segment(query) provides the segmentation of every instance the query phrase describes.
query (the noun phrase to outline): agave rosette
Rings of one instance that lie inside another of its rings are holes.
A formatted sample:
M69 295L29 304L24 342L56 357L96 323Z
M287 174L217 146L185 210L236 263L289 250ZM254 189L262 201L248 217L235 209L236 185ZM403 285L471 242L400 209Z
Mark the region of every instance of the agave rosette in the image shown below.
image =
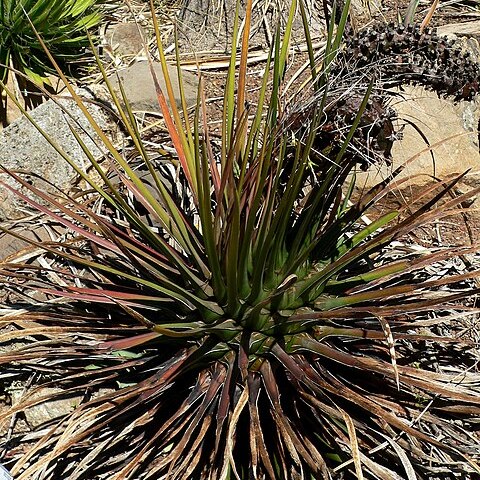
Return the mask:
M11 67L36 84L48 83L47 76L55 71L52 66L40 42L36 36L36 32L40 34L43 40L62 67L66 68L68 62L79 60L83 56L89 44L86 30L98 25L100 18L99 12L95 10L95 0L0 0L0 80L5 83ZM23 77L18 76L19 81L24 84Z
M472 192L436 205L458 180L425 190L429 200L413 214L400 210L387 213L366 226L360 218L389 191L388 181L371 190L356 203L350 201L351 190L345 190L356 161L343 156L364 110L372 84L365 87L365 97L357 116L333 158L317 157L312 148L329 89L329 65L339 47L348 9L347 5L336 33L331 23L322 69L317 68L310 47L311 71L318 104L309 124L296 139L284 132L280 104L291 28L297 7L306 19L302 4L293 0L284 34L277 32L255 110L245 105L250 1L239 53L233 49L225 93L220 149L210 136L201 82L194 120L176 110L171 83L166 81L171 108L158 87L158 97L176 156L152 160L143 144L131 110L114 97L138 155L143 175L126 161L97 126L73 89L69 89L110 152L108 165L102 165L84 148L101 181L97 182L69 160L105 207L97 210L67 195L61 201L37 189L13 172L9 175L37 197L37 201L4 183L53 222L68 228L73 237L61 242L28 242L53 261L49 268L20 262L2 264L4 280L65 300L61 305L13 314L10 320L23 328L3 335L3 342L18 337L30 339L28 346L2 355L0 362L24 367L34 360L50 374L40 387L55 385L64 388L52 398L85 392L75 410L54 423L12 469L17 478L201 479L406 478L427 478L444 467L478 473L475 437L465 434L464 426L479 413L478 376L464 371L461 379L420 362L427 343L442 351L445 359L462 356L462 369L474 365L473 342L457 335L439 335L427 314L451 312L452 319L473 313L459 301L476 292L466 285L478 272L428 280L415 280L416 272L433 263L476 250L474 246L379 262L378 252L416 227L455 213ZM8 412L4 418L47 399L30 395ZM240 23L236 17L232 45L236 45ZM160 58L167 78L166 60L159 41ZM466 423L450 422L454 415ZM444 439L436 438L441 427Z

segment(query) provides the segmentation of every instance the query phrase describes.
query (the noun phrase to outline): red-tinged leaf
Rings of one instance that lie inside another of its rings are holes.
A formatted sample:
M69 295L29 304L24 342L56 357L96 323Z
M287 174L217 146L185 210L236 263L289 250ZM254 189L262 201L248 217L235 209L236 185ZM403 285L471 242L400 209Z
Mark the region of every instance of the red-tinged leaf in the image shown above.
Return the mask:
M321 341L331 336L336 337L343 337L360 338L376 340L382 340L386 338L385 332L376 330L371 328L341 328L333 326L313 326L312 333L315 339ZM413 342L426 342L424 341L443 343L454 343L458 345L472 346L476 345L473 341L467 338L447 336L441 336L422 334L421 333L415 334L404 333L396 331L395 338L401 340L409 340ZM411 329L417 327L416 323L413 324L409 323L405 327Z
M133 318L146 327L154 331L155 333L169 337L176 338L192 338L205 332L203 328L196 328L196 323L194 322L180 324L177 328L183 330L174 330L171 328L166 328L160 323L155 323L150 320L129 306L127 302L115 299L112 299L115 303Z
M73 294L69 298L77 298L80 300L89 300L94 301L95 297L99 297L98 301L105 301L105 303L112 303L116 300L123 301L132 301L136 300L140 302L153 302L164 301L168 299L155 296L142 295L137 293L131 293L122 291L105 289L100 289L77 287L65 287L66 291L60 290L38 289L42 292L62 296L70 292ZM142 306L142 303L134 303L135 305Z
M81 227L75 224L62 216L55 213L51 210L23 194L17 189L0 180L0 185L1 185L14 193L14 194L39 211L46 214L50 218L57 221L61 224L97 244L113 251L118 251L116 245L98 235L87 230L87 227L93 229L94 231L98 229L98 226L90 222L83 217L77 216L77 220L81 222ZM62 207L71 217L75 217L74 212L64 207ZM53 203L59 205L58 202L54 202L49 196L45 195L41 197ZM30 188L33 193L37 194L35 191L33 186L26 184ZM10 175L14 176L14 173L9 172ZM22 182L18 178L18 182ZM7 230L3 229L4 231L9 232Z
M160 236L158 236L158 242L161 243L166 255L170 254L170 259L172 264L178 267L178 269L186 274L189 279L193 280L199 285L205 285L205 281L194 274L192 269L187 265L185 260L179 252ZM179 233L183 239L185 245L190 245L192 239L196 240L196 232L181 210L176 208L174 212L170 209L171 216L179 219L181 225L178 229ZM118 173L122 181L149 213L162 222L164 221L159 217L155 209L134 183L129 180L122 174ZM207 267L203 267L203 273L209 275ZM202 268L203 261L200 260L198 262ZM175 237L175 241L180 241L180 237ZM166 230L170 232L171 228L167 226ZM198 255L192 254L198 258ZM181 231L185 228L185 232ZM193 245L192 252L193 254Z
M114 225L108 223L108 228L120 244L125 248L153 263L153 264L173 273L178 273L178 269L168 261L167 256L162 254L156 249L146 242L142 242L131 235L129 235L118 228ZM161 238L158 242L163 244L165 248L173 252L173 248L166 242L163 242Z
M108 305L109 304L117 304L113 297L110 297L106 294L98 294L98 295L83 293L80 291L76 293L63 290L56 290L44 288L31 288L39 292L64 298L69 298L76 301L84 301ZM157 310L157 307L139 302L131 301L125 301L125 305L150 310ZM154 301L161 301L161 299L157 297ZM137 299L139 300L152 301L148 299Z
M349 308L347 307L329 311L315 311L296 313L289 317L289 321L303 321L303 325L307 325L311 321L312 323L321 319L350 318L365 318L366 316L372 318L382 314L385 317L398 314L420 312L429 309L431 310L436 309L445 310L445 305L452 304L456 301L464 299L472 294L480 293L480 288L471 291L448 295L440 295L436 298L425 300L414 301L407 303L398 304L394 306L373 306ZM464 308L468 309L468 306L455 305L460 311Z
M188 182L193 192L197 191L194 183L191 171L186 159L186 155L184 149L180 136L176 128L170 113L166 100L159 83L158 78L154 69L152 61L150 57L148 57L149 61L150 71L153 80L158 102L164 118L171 139Z
M100 228L104 232L106 228L115 231L117 235L128 241L128 245L135 244L141 247L135 251L142 253L146 251L158 259L164 260L166 258L149 246L126 234L112 224L108 224L99 216L79 203L70 198L69 201L77 208L88 216L94 219L97 223L92 223L86 218L77 214L70 208L57 201L50 195L46 194L24 180L13 172L1 167L0 167L22 185L36 195L54 206L67 215L75 220L80 226L59 215L30 198L11 186L0 180L0 184L7 188L38 210L41 211L65 226L87 238L98 245L113 251L117 250L115 242L109 241L97 234L90 233L88 229L98 232ZM161 241L160 236L157 240Z
M222 200L220 196L221 175L220 175L218 162L212 150L212 144L209 131L205 93L203 85L203 78L200 76L199 85L199 89L201 105L203 132L205 137L205 141L204 145L207 150L207 155L209 163L209 171L211 180L214 188L216 200L219 204Z
M253 0L247 0L245 11L245 17L243 34L241 46L241 53L238 77L237 102L237 123L240 123L240 121L243 116L245 108L246 83L247 75L247 65L250 33L252 10ZM243 141L238 146L240 149L243 145Z
M231 353L227 354L225 359L227 362L227 374L222 389L216 417L216 429L215 450L217 456L219 452L219 447L222 440L222 433L225 422L230 413L231 401L231 397L234 391L234 386L236 379L236 375L234 374L235 364L235 356L232 351Z
M433 253L423 253L412 260L406 260L398 262L394 262L378 268L366 275L375 275L374 271L379 270L379 278L372 280L367 283L357 286L346 291L347 295L358 293L373 288L377 288L382 284L392 279L397 275L396 270L396 264L399 263L403 266L402 273L406 274L414 272L423 268L449 259L471 254L479 250L478 244L477 246L452 248L442 248L438 251L434 251ZM395 269L395 273L387 273L389 268ZM381 275L381 272L386 272L385 276Z
M98 348L102 349L115 350L126 350L137 346L142 345L150 341L158 338L160 334L156 332L147 333L128 338L124 338L103 342L98 345Z

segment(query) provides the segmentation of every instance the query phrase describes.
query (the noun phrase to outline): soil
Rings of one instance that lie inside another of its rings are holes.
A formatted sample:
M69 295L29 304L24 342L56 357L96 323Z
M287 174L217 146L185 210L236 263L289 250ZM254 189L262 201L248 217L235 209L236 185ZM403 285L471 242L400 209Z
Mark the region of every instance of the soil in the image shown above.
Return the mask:
M415 229L409 233L409 238L414 243L426 247L440 247L461 246L475 244L480 236L480 213L469 207L463 208L459 204L457 213L431 222L431 223ZM425 188L412 185L400 191L395 191L386 196L382 201L371 210L367 215L372 221L393 210L403 211L407 213L414 213L426 202L430 201L434 195L423 196ZM452 198L446 195L445 199L437 203L437 208L441 208L441 205ZM422 201L415 201L422 195Z
M463 22L474 20L479 18L478 5L475 1L459 1L454 3L443 0L439 2L431 21L430 26L437 27L448 24ZM409 0L383 0L382 4L382 8L380 12L374 12L374 19L378 21L397 22L397 11L403 16L407 10L410 2ZM427 14L432 3L428 1L420 1L415 17L415 23L421 23Z

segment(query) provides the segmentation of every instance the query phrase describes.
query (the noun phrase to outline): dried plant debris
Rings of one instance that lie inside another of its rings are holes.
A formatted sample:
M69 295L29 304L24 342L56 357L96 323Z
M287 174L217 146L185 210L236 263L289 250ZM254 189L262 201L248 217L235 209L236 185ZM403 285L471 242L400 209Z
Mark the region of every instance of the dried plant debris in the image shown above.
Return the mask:
M402 138L401 132L396 130L397 113L390 105L391 98L399 94L391 88L409 84L422 86L454 101L470 100L479 92L480 65L466 52L457 47L454 42L438 35L431 29L422 30L416 25L381 24L354 34L349 29L345 36L345 42L331 66L331 80L330 93L323 112L325 117L319 125L315 145L318 156L317 161L320 166L326 161L331 162L339 152L360 109L369 82L374 82L372 91L353 138L349 145L347 154L356 158L361 168L365 169L374 162L382 162L390 159L393 143ZM291 107L284 119L285 129L291 129L300 138L316 111L318 100L310 98L306 103L303 99ZM422 135L420 127L415 128Z
M437 35L434 29L426 29L422 31L419 25L407 25L382 24L362 31L355 35L347 35L345 48L338 54L337 69L348 67L353 68L359 73L373 72L385 88L406 84L422 85L436 92L440 95L452 97L456 100L471 100L479 91L480 65L472 59L470 54L457 47L454 41Z

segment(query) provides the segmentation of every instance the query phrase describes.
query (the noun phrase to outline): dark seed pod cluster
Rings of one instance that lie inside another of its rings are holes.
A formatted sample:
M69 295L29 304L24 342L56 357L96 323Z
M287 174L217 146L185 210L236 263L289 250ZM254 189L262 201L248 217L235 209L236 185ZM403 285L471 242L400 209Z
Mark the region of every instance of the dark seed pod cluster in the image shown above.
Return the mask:
M469 100L479 91L480 65L473 60L468 52L462 52L449 38L438 36L433 29L426 29L422 32L418 25L410 25L406 27L402 25L385 24L362 31L354 36L347 33L345 46L339 53L334 70L338 72L346 66L360 71L364 69L374 72L385 87L407 84L422 85L442 96L450 96L457 100Z
M376 158L389 159L394 140L396 136L393 121L396 116L396 112L388 106L385 98L379 95L372 95L369 99L351 142L348 154L354 155L361 166L366 168L370 162ZM360 94L354 94L337 100L327 112L327 121L320 129L320 133L315 140L315 146L322 150L332 143L340 146L361 107L364 97Z
M345 43L331 65L329 96L324 114L314 146L321 154L319 158L332 158L339 151L347 133L357 114L364 97L366 86L373 77L374 89L357 129L345 154L365 168L372 162L388 159L394 142L401 137L394 128L395 111L388 106L391 95L389 88L406 84L419 85L436 92L440 96L452 98L456 101L469 100L479 93L480 65L467 53L463 52L445 37L440 37L431 29L420 30L419 26L412 25L408 26L389 24L382 24L355 34L348 30L345 35ZM313 113L315 101L308 107L295 106L290 113L291 129L300 133Z

